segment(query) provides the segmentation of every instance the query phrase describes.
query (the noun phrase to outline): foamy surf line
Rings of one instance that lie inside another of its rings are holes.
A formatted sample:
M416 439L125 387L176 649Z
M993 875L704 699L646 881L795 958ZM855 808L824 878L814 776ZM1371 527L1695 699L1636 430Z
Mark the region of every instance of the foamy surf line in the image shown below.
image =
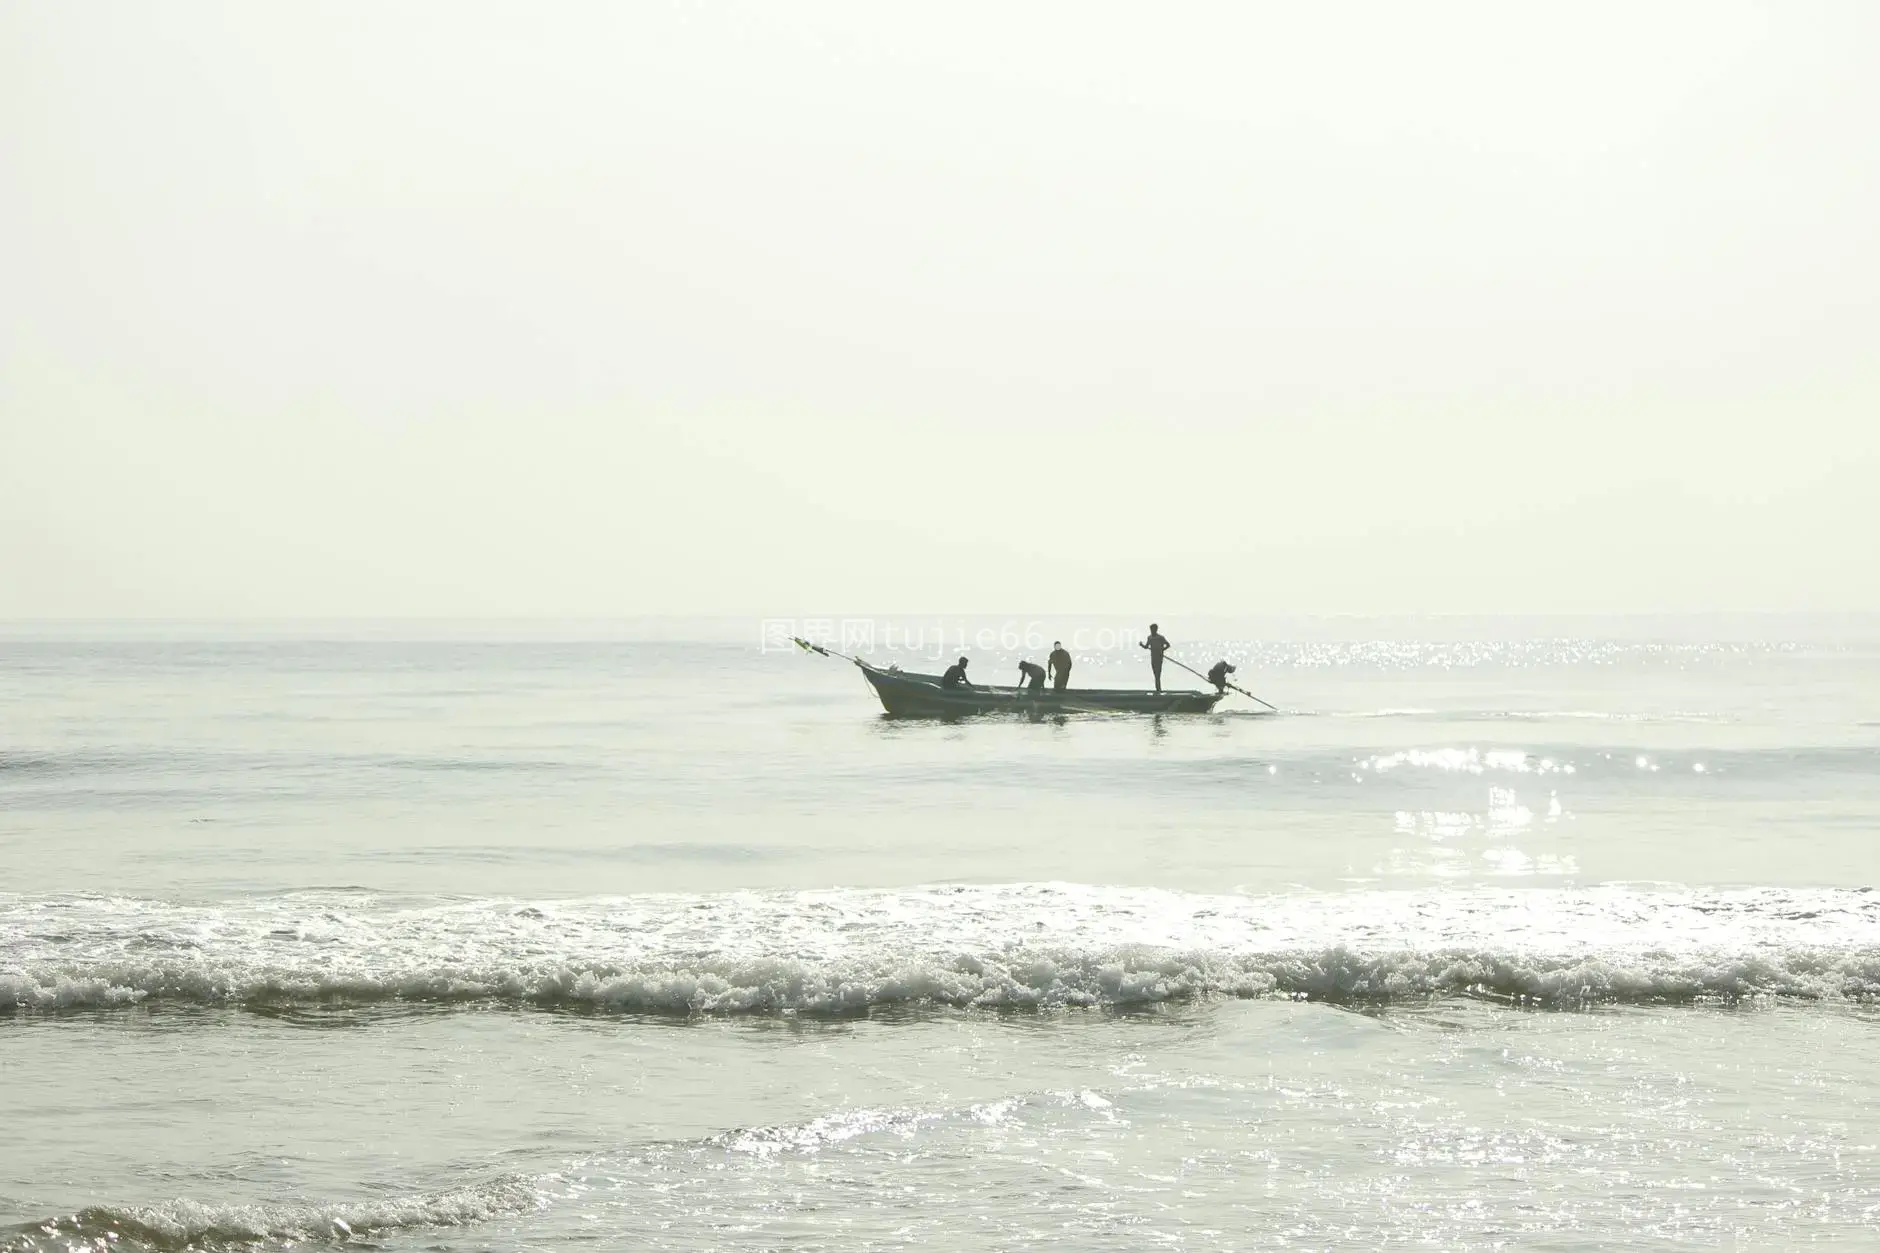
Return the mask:
M359 894L305 894L203 906L105 897L0 897L0 1009L29 1012L163 1005L248 1006L490 1003L647 1014L855 1014L892 1006L979 1008L1129 1007L1227 997L1281 997L1379 1005L1468 995L1554 1008L1599 1003L1682 1004L1768 998L1865 1003L1880 1000L1880 898L1861 890L1614 888L1571 890L1390 892L1254 897L1050 884L902 890L647 896L550 903L478 899L391 906Z
M0 1253L17 1253L56 1248L139 1248L159 1250L253 1247L269 1243L349 1242L396 1230L465 1226L543 1208L550 1202L544 1181L508 1176L484 1184L442 1192L337 1204L214 1205L185 1199L152 1206L99 1206L49 1218L0 1233Z

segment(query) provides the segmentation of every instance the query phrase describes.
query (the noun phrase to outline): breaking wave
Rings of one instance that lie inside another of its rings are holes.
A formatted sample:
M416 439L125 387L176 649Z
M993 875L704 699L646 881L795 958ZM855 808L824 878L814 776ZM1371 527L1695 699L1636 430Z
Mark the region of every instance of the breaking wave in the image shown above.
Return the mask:
M1774 997L1805 1001L1880 1002L1880 898L1855 890L1613 888L1249 897L1053 884L974 888L650 896L547 904L483 900L391 905L354 893L296 895L207 907L102 897L0 898L0 1011L45 1012L141 1005L249 1006L495 1003L641 1014L856 1014L894 1005L978 1008L1131 1007L1218 997L1277 996L1351 1004L1385 1004L1466 995L1550 1008L1607 1003L1684 1004Z
M511 1175L482 1185L441 1192L346 1204L213 1205L183 1199L152 1206L98 1206L0 1232L0 1252L27 1253L43 1249L78 1247L163 1250L244 1248L266 1243L351 1242L379 1233L416 1228L465 1226L544 1207L548 1200L535 1181Z

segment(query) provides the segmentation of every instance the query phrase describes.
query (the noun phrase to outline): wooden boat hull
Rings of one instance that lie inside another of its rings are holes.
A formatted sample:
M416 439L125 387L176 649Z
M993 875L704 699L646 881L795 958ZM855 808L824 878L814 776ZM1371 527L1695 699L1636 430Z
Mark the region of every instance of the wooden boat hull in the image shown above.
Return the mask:
M943 689L939 676L882 670L857 662L890 717L945 718L995 714L1043 715L1094 712L1169 714L1208 713L1221 698L1220 694L1190 690L1162 692L1108 689L1035 690L996 686Z

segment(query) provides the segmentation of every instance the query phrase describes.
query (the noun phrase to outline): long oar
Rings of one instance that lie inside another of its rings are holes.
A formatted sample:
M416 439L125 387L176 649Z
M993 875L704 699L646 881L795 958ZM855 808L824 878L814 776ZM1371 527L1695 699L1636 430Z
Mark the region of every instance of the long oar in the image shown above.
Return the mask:
M838 651L814 644L803 638L792 636L791 641L803 649L826 656L847 660L857 665L866 667L867 663L862 662L858 659Z
M846 660L866 670L871 670L875 668L857 658L841 652L837 650L814 644L803 638L792 636L791 641L803 649L828 657Z
M1278 712L1277 707L1233 683L1223 680L1225 686L1265 706L1270 710ZM1200 672L1171 656L1167 656L1166 659L1199 678L1211 682L1207 675Z

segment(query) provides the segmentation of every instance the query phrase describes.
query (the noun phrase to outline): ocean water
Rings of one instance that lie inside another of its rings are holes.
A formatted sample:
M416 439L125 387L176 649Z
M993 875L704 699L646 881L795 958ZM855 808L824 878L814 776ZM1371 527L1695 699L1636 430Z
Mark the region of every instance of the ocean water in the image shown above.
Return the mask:
M1189 628L1163 620L1188 660L1230 656L1278 716L1236 698L1209 717L890 722L845 662L759 648L758 626L382 627L14 627L0 634L0 1251L88 1248L683 1249L1654 1249L1880 1247L1880 624L1863 620L1275 622ZM1142 683L1141 654L1126 647L1082 654L1074 683ZM1004 678L1016 655L974 650L976 677Z

